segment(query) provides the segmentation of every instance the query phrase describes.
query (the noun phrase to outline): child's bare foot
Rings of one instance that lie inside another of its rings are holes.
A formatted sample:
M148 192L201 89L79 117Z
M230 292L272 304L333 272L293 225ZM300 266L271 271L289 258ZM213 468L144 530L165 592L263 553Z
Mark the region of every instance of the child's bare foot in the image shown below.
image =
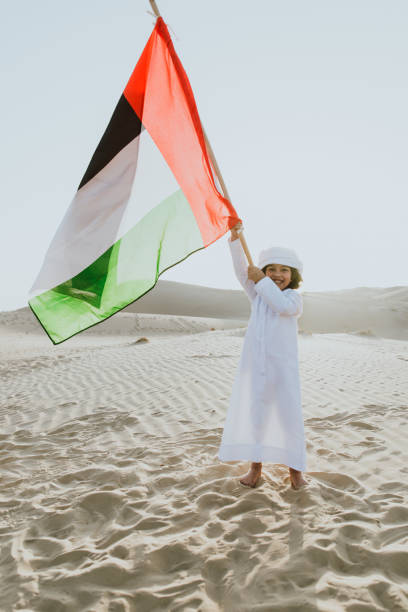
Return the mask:
M262 463L252 462L250 468L248 472L245 476L241 478L239 482L245 486L249 486L253 488L256 486L256 483L261 474L262 468Z
M307 481L305 481L302 475L302 472L298 470L292 469L294 468L289 468L290 479L291 481L291 485L293 489L298 489L302 486L307 484Z

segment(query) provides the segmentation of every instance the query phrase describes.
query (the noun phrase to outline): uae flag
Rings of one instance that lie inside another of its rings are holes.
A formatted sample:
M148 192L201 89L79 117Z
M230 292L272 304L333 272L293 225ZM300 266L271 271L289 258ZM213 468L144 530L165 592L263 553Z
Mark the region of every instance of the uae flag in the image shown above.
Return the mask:
M202 127L189 80L175 51L163 18L158 18L154 29L113 113L112 117L81 181L78 190L47 251L42 267L29 295L29 305L53 343L57 344L106 319L141 297L155 286L161 273L217 240L240 220L230 202L221 195L206 148Z

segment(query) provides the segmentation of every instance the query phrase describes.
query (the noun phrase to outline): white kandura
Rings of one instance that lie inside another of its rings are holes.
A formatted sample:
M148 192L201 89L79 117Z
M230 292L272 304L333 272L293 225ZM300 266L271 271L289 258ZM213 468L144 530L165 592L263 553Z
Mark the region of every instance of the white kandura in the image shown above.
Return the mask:
M251 312L242 352L231 395L218 456L221 461L248 460L254 462L270 462L283 464L300 471L306 471L306 454L298 359L297 320L303 310L302 297L296 290L288 288L283 291L268 276L255 283L248 279L246 259L240 240L229 240L235 272L251 302Z

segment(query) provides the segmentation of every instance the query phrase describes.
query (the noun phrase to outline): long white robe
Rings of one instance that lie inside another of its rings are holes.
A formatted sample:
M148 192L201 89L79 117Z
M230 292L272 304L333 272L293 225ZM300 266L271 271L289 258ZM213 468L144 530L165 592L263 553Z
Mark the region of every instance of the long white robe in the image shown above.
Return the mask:
M289 288L282 291L271 278L266 277L256 283L248 279L246 259L240 240L229 241L234 267L237 277L251 301L251 313L236 376L234 381L218 456L221 461L249 460L255 462L270 462L283 464L301 471L306 470L306 454L298 359L297 320L302 312L302 297L297 291Z

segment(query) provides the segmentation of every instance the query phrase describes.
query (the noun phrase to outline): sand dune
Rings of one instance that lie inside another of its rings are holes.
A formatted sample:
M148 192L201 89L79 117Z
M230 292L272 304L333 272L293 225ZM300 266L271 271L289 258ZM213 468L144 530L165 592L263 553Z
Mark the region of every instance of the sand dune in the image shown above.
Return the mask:
M312 333L359 333L371 336L408 340L408 287L376 288L368 288L363 287L355 289L326 292L303 292L304 311L299 323L300 329Z
M354 333L408 340L408 286L387 288L369 288L363 287L347 290L320 292L301 292L304 303L304 312L299 321L299 330L309 333ZM248 299L242 291L225 290L202 287L169 281L160 280L155 289L136 302L125 309L125 312L150 313L240 319L247 319L250 311Z
M199 286L171 281L159 280L155 288L140 299L126 308L126 312L142 313L165 314L222 318L247 319L250 312L250 304L244 292L240 290L226 290Z
M299 331L306 333L354 333L370 336L408 340L408 287L376 288L362 287L348 290L320 292L302 292L304 307L303 315L299 320ZM130 305L105 322L83 333L87 335L122 335L137 332L139 326L145 324L134 314L163 314L178 317L177 322L169 317L171 330L183 331L183 316L193 317L199 327L199 319L218 319L218 323L212 322L212 326L240 325L247 321L250 311L250 304L243 291L217 289L163 280L159 280L155 288L139 300ZM27 307L13 311L0 313L0 328L5 332L41 333L41 328ZM160 322L158 317L149 319L149 326L155 319L155 324L163 327L162 332L168 324ZM187 328L191 328L192 322L188 321Z
M308 457L307 487L300 491L290 489L286 466L267 464L256 490L238 484L247 462L220 463L217 456L227 404L245 330L245 317L240 310L214 318L216 312L200 311L201 317L124 312L54 348L27 309L0 314L1 351L0 446L1 478L0 507L0 609L55 612L190 611L317 610L344 611L408 610L408 470L406 459L408 392L408 341L345 332L328 297L309 294L304 315L307 329L298 336ZM351 297L339 291L338 311L355 300L355 331L397 333L397 315L404 322L405 288L366 292L373 318L369 328L358 318L364 290L356 289ZM322 324L316 310L326 300L338 333L311 333L313 325ZM391 324L384 312L397 312Z

